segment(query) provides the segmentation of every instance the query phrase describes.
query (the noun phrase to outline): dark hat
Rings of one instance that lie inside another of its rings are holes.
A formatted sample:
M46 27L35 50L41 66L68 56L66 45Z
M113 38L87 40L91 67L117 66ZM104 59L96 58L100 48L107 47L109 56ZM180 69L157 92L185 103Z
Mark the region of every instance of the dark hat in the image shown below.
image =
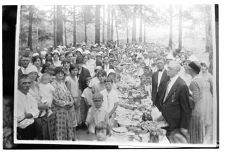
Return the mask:
M195 73L199 74L200 70L201 70L201 66L196 62L190 62L188 65L188 67L194 71L195 71Z

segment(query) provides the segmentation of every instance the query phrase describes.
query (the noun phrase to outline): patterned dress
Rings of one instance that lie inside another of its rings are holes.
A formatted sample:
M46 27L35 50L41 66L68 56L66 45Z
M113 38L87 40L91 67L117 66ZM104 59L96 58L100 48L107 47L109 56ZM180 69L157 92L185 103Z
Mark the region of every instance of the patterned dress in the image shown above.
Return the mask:
M56 140L72 140L74 135L73 132L73 127L76 127L76 117L74 107L74 101L70 92L67 88L64 82L60 83L55 80L55 81L52 82L52 84L55 89L55 91L53 95L53 100L52 107L53 115L51 115L51 120L50 124L51 130L52 136L51 134L51 139Z

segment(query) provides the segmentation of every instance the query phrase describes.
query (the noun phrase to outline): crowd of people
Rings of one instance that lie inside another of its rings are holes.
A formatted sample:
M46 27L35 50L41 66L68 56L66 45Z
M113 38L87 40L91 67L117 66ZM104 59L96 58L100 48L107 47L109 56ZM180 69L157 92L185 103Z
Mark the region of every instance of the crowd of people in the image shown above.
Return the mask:
M168 126L163 127L166 131L166 136L171 143L211 144L213 139L213 101L213 77L208 71L208 63L197 59L193 55L189 56L184 52L180 52L175 55L169 49L153 43L149 44L126 44L119 46L110 44L94 45L89 46L85 44L79 45L72 47L59 46L55 48L51 47L33 52L26 50L20 53L18 68L18 86L16 106L17 134L17 139L22 140L69 140L76 141L79 129L86 129L89 134L95 134L98 141L103 141L112 135L111 130L114 126L115 113L120 101L117 86L120 80L120 74L122 66L128 63L137 66L136 74L140 81L140 85L145 84L146 90L150 96L152 101L152 107L156 107L161 113Z

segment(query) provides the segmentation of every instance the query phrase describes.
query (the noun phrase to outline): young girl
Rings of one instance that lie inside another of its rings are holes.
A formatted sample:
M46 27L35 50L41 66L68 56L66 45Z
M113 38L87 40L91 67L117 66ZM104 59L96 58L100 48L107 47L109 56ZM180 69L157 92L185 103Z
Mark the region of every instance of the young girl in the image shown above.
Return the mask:
M52 113L51 109L50 108L52 104L53 98L54 87L50 84L50 75L48 73L44 73L41 77L39 85L40 94L41 98L41 102L44 104L46 104L48 108L44 111L41 112L44 113L42 114L47 113L48 118Z
M79 88L78 77L77 79L78 69L78 65L76 64L71 64L70 67L69 72L70 70L70 75L65 78L65 82L67 87L71 93L75 103L74 106L75 106L75 110L76 116L77 124L80 124L81 120L80 115L80 98L81 92Z

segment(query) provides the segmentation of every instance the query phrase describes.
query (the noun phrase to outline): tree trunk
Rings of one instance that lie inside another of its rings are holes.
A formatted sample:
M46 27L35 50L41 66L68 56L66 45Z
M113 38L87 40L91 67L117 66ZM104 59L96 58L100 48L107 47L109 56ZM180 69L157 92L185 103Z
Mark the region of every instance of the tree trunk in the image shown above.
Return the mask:
M107 16L108 14L107 23L107 41L110 41L110 7L108 4L107 9Z
M63 15L64 13L63 20L64 25L63 23L64 27L64 40L65 44L64 42L65 46L67 46L67 42L66 31L66 6L64 6L64 11Z
M118 26L118 22L116 18L115 18L116 30L117 44L118 47L119 45L119 39ZM115 17L117 17L119 15L117 14L119 13L115 12L116 13Z
M170 27L169 40L169 48L172 49L172 32L173 26L173 22L172 18L174 17L172 17L173 13L172 6L171 4L169 9L170 19Z
M212 73L213 73L213 51L212 36L212 10L211 5L206 5L205 8L205 28L206 38L205 51L209 53L209 72Z
M132 42L136 42L136 6L134 6L133 11L133 21L132 34Z
M179 52L181 51L182 47L182 6L179 6L179 44L178 48Z
M146 22L144 20L144 43L146 43Z
M32 52L32 29L33 15L33 9L32 4L29 8L29 24L28 39L28 46Z
M56 35L57 33L56 37L57 47L59 45L63 45L63 21L62 10L62 6L58 5L57 8L57 30Z
M53 11L53 35L54 39L53 37L54 41L54 49L56 46L56 34L55 36L56 32L56 15L55 17L56 11L56 7L54 4Z
M129 43L129 27L128 23L129 21L127 17L127 20L126 30L127 38L127 43Z
M88 20L87 22L88 18L88 13L86 13L90 10L88 10L88 6L83 6L83 10L84 24L84 40L86 44L87 42L87 28Z
M73 45L75 48L76 44L76 19L75 17L76 13L76 9L74 5L73 8Z
M103 25L102 30L103 28L102 33L102 42L104 43L105 42L104 38L105 40L104 34L105 36L105 6L103 6Z
M212 51L212 29L211 22L212 24L212 19L211 14L212 16L211 12L212 14L211 10L211 6L209 5L207 5L205 9L205 15L206 13L205 22L205 28L206 38L205 51L208 52Z
M115 40L113 38L114 34L113 36L114 30L114 26L113 28L114 24L113 20L114 16L114 9L112 7L111 12L111 41Z
M142 42L142 5L140 5L140 27L139 38L139 42Z
M85 43L87 43L87 25L88 24L84 23L85 31Z
M100 45L100 5L96 5L95 20L95 45L96 43Z
M64 35L65 39L64 37L65 41L65 47L67 44L67 37L66 33L67 35L66 30L66 21L64 19Z

